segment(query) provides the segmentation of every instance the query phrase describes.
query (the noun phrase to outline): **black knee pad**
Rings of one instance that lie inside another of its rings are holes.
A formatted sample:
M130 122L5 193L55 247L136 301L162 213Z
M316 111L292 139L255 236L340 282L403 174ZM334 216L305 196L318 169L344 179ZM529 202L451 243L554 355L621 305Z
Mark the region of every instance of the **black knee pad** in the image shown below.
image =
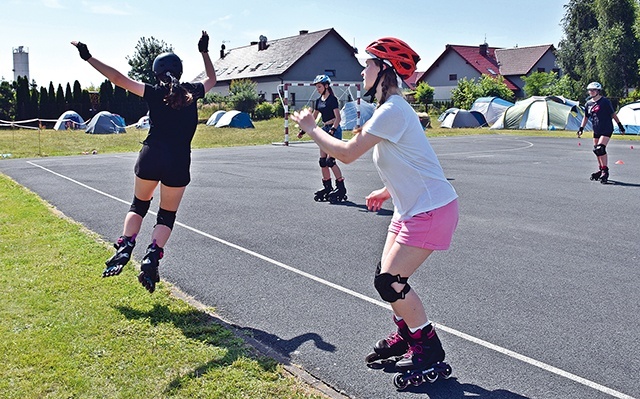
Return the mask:
M410 291L411 287L407 282L409 278L404 278L399 275L392 275L388 273L384 273L380 274L380 269L381 265L379 261L374 280L374 285L383 300L387 302L392 303L400 299L404 299L407 293ZM401 292L397 292L391 285L395 282L400 283L405 285Z
M319 164L321 168L326 167L327 167L327 159L326 157L323 157L319 158Z
M596 156L602 156L607 154L606 149L606 145L600 144L595 146L593 151Z
M176 217L176 211L170 211L160 208L157 215L157 225L163 225L168 227L171 229L173 229Z
M149 209L151 202L151 200L145 201L141 200L134 196L134 198L129 210L129 212L132 212L137 214L143 218L145 217Z
M332 157L328 157L326 160L326 166L328 167L332 167L336 164L335 160L336 159Z

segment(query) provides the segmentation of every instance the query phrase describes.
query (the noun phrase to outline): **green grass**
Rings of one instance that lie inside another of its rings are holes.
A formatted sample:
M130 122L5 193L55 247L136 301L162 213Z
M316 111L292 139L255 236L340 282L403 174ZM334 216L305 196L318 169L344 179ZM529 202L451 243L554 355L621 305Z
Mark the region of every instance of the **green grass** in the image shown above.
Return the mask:
M132 128L123 134L115 134L101 135L87 134L82 131L56 131L51 129L39 130L17 129L0 129L0 154L11 154L11 158L38 157L89 154L94 150L100 153L137 152L148 131ZM192 143L192 148L209 148L233 146L262 145L284 141L284 119L276 118L266 121L253 121L256 129L217 128L200 123L198 127ZM487 128L477 129L448 129L436 127L427 130L428 137L440 137L487 134L504 134L526 136L570 137L575 137L575 131L493 130ZM291 121L289 141L294 142L298 140L295 135L297 131ZM621 136L617 135L613 139L639 140L639 136L633 135ZM350 131L346 131L343 136L346 140L352 136ZM591 134L587 131L582 138L590 138ZM439 127L436 118L432 116L432 121Z
M137 283L135 268L128 265L120 276L107 279L100 278L104 260L114 252L94 234L58 214L35 195L0 174L0 332L0 391L3 398L252 398L322 398L291 376L275 361L261 355L206 313L171 295L168 285L162 282L152 296Z

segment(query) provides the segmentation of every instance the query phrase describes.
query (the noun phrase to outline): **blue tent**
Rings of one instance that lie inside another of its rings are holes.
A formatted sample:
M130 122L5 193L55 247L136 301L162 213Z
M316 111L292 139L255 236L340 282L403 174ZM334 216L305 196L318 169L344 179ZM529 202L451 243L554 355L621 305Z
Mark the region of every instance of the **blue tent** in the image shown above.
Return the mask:
M223 127L246 128L255 128L251 120L249 114L235 110L227 112L223 114L215 125L215 127Z
M126 133L125 125L126 126L124 119L119 115L111 113L107 111L101 111L92 118L87 124L86 133L97 134Z

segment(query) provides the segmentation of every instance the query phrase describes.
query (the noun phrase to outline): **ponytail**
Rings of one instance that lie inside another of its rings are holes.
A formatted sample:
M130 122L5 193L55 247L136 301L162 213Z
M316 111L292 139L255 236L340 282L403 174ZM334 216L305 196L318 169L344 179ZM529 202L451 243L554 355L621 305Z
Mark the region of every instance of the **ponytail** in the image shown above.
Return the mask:
M169 90L167 94L164 98L165 103L174 109L179 110L188 106L193 102L193 95L181 85L178 79L173 76L170 72L166 72L166 74L169 79L163 80L161 81L161 85L168 86Z

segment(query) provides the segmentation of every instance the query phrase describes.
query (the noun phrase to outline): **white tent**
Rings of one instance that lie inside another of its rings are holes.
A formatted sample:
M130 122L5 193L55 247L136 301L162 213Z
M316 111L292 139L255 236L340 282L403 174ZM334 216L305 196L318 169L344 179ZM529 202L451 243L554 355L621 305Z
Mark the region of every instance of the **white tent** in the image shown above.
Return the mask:
M617 116L620 121L624 126L627 134L640 134L640 101L638 102L634 102L621 107L617 114ZM620 133L617 123L614 122L614 133Z
M207 121L206 124L207 125L211 126L215 126L216 124L220 119L226 112L225 110L219 110L215 112L214 112Z
M57 120L54 126L54 130L80 129L86 129L85 122L81 116L74 111L70 110L63 113Z
M454 108L449 108L439 116L438 121L440 121L440 127L445 128L474 128L486 125L486 122L483 115L476 111L471 111Z
M481 97L475 100L470 110L480 112L484 116L486 121L488 125L492 125L504 112L508 108L514 105L514 103L508 101L498 97Z
M355 101L349 101L351 102L346 102L340 111L340 115L341 119L340 126L343 130L353 130L357 125L362 126L367 120L371 118L375 109L375 105L372 104L365 101L360 101L360 120L358 124L357 114L356 103Z

